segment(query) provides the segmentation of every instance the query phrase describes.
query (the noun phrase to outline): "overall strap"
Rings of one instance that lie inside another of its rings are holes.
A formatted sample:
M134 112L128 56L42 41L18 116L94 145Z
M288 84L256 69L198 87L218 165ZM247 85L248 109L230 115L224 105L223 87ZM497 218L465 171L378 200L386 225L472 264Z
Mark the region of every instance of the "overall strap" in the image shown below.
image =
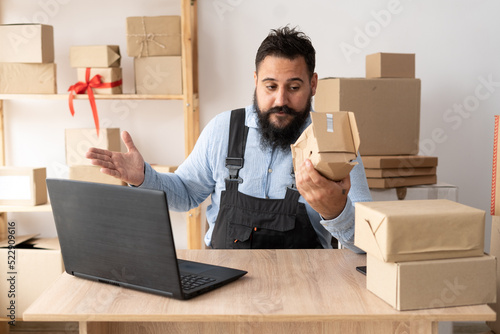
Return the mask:
M248 131L248 127L245 126L245 108L232 110L231 114L228 147L228 152L225 163L225 167L229 169L229 177L225 180L232 181L236 181L241 184L244 181L238 176L239 170L243 167L244 161L244 155Z

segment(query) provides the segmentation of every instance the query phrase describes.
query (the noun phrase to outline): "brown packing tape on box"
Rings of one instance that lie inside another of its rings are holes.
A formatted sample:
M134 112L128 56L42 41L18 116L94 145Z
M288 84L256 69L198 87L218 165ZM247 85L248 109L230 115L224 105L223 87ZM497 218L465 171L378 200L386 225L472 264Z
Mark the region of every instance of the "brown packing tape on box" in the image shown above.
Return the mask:
M378 178L367 177L368 186L372 189L383 189L405 187L409 186L422 185L426 185L435 184L437 181L437 175L422 175L418 176L398 177Z
M0 43L1 47L0 58L0 62L19 63L54 63L54 46L53 27L49 25L25 23L27 24L12 24L0 25Z
M121 61L120 49L118 45L94 45L90 46L70 46L70 66L74 68L82 68L93 67L97 68L102 67L120 67Z
M52 63L39 64L21 63L0 63L0 94L57 94L56 73L56 64Z
M166 56L164 57L159 56L155 57L148 57L134 58L135 87L137 94L163 94L182 95L182 58L179 56Z
M395 201L359 202L355 204L355 245L370 254L383 261L390 262L397 262L449 258L481 256L484 251L485 211L444 199L435 200L415 200Z
M319 173L332 180L339 180L345 178L357 163L355 161L360 142L354 114L350 112L337 112L333 113L311 113L311 123L291 147L294 166L295 169L302 164L305 159L309 159Z
M180 16L151 16L147 17L127 17L126 21L127 35L127 54L131 57L171 56L181 56L181 20Z
M415 78L415 54L405 53L374 53L366 56L366 78Z
M46 172L46 168L16 167L4 167L0 167L0 205L39 205L47 202Z
M409 310L471 305L491 303L496 301L496 258L488 255L483 255L476 257L391 263L384 262L367 253L367 289L398 310Z
M490 245L490 250L489 254L496 257L498 262L500 258L500 216L492 216L491 234ZM489 305L497 314L500 314L500 266L497 262L496 275L496 284L497 292L496 303ZM497 321L487 322L488 326L497 333L500 333L500 317L497 316Z
M397 78L370 79L362 78L326 78L318 81L318 86L315 96L314 109L318 112L351 111L355 114L362 145L359 150L360 155L382 155L415 154L419 153L420 115L420 105L421 83L419 79Z

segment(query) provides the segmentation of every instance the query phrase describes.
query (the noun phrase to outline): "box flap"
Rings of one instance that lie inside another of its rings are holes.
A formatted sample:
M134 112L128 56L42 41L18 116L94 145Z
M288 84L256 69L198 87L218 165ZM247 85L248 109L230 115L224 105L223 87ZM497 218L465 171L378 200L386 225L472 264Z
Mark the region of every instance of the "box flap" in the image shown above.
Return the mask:
M311 113L312 127L316 143L317 150L321 153L326 152L345 152L356 153L359 147L359 135L357 132L357 127L355 126L354 115L351 115L347 112L334 112L332 113Z
M34 248L39 249L55 250L59 250L60 246L59 241L57 237L53 238L33 238L25 242L31 244Z
M39 235L40 234L32 234L28 235L20 236L16 235L15 238L15 246L25 243ZM9 238L0 241L0 248L7 248L9 245Z

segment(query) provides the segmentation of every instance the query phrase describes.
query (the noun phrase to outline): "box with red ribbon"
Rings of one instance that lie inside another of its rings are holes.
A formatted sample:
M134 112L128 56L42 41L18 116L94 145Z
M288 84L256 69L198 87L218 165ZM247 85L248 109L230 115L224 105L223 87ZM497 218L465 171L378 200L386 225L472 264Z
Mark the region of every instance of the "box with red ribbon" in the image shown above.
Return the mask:
M131 57L171 56L181 56L181 20L180 16L153 16L149 17L128 17L126 21L127 33L127 54Z

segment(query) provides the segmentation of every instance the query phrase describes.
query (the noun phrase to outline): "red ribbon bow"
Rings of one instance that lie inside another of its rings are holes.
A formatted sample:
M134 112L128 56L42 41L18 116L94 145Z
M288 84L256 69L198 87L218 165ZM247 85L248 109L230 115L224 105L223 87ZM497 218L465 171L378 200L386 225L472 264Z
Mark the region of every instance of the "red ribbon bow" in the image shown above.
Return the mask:
M111 88L122 85L122 79L113 82L107 83L101 83L101 75L97 74L90 80L90 72L91 68L86 68L85 82L79 82L69 87L68 91L70 92L69 97L69 109L73 117L75 113L73 105L74 94L83 94L87 92L92 111L96 129L97 135L99 137L99 120L95 101L95 97L93 91L94 88Z

